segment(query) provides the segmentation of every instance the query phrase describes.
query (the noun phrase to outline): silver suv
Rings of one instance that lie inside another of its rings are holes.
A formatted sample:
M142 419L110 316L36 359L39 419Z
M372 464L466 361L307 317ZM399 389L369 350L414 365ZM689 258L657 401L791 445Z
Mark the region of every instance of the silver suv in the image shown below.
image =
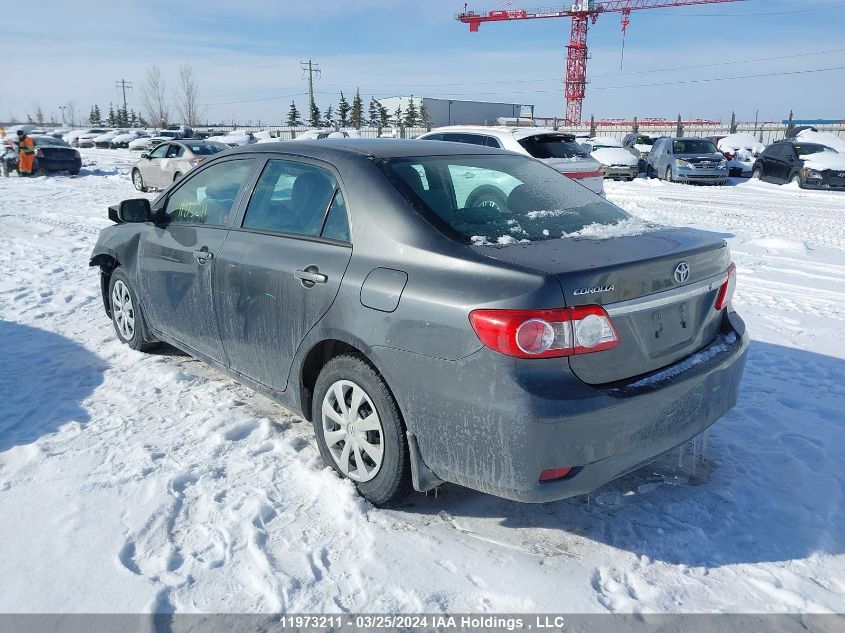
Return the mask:
M655 142L646 160L646 174L650 177L655 177L673 182L712 184L724 185L728 175L727 161L724 156L709 139L697 138L680 138L662 137Z

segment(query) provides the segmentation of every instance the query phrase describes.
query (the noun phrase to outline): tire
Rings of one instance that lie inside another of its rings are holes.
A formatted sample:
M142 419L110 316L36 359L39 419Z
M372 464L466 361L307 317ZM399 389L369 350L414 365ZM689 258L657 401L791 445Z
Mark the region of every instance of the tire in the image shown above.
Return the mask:
M72 176L78 176L80 172L80 170L72 170L68 173Z
M645 169L646 178L651 179L656 177L656 175L654 172L653 168L649 165L647 165Z
M135 188L139 191L143 192L147 192L148 188L144 184L142 175L138 169L134 169L132 172L132 181Z
M801 177L799 173L795 173L789 180L789 183L797 183L799 187L799 188L803 188L803 183Z
M667 167L664 174L664 180L668 181L669 182L674 182L673 179L672 168L671 166L667 166Z
M361 495L376 506L385 505L407 496L412 491L409 452L404 425L397 405L384 380L369 364L359 357L351 355L341 355L330 360L323 368L316 382L312 407L312 418L318 446L324 462L342 476L353 481ZM350 408L353 396L358 402L358 408L353 413ZM363 446L362 441L376 449L371 453ZM357 464L361 455L361 467ZM348 440L352 432L353 440Z
M181 172L176 172L174 175L173 182L175 182L179 180L182 176Z
M472 191L467 198L465 205L467 207L487 207L502 211L507 210L507 198L503 192L497 187L490 185L481 185Z
M109 286L109 300L112 322L119 340L134 350L144 352L152 350L160 346L160 342L147 340L146 336L147 328L141 307L128 276L122 268L118 267L112 271Z
M762 182L763 176L762 169L758 166L755 166L752 171L751 177L752 179L761 180Z

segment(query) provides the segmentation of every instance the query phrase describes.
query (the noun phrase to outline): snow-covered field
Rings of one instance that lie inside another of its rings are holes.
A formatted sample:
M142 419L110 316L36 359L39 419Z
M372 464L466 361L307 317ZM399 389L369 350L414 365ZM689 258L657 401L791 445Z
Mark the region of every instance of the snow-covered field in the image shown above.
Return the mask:
M825 612L845 610L845 196L737 180L727 187L694 187L647 180L607 184L609 198L644 220L699 227L727 237L738 265L739 283L735 301L754 336L739 405L711 430L707 465L679 470L676 457L634 473L587 497L538 506L520 505L449 485L392 510L375 510L321 464L309 425L204 365L172 350L145 356L120 345L100 304L97 272L86 264L99 229L107 225L106 206L135 195L126 172L134 157L125 151L89 150L81 177L0 178L0 603L0 612L221 612L312 611Z

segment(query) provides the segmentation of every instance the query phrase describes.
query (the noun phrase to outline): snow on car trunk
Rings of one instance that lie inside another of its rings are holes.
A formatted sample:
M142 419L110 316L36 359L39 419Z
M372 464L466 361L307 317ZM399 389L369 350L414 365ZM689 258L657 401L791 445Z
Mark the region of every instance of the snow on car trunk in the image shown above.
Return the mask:
M234 612L242 613L385 612L774 613L842 613L845 567L843 498L845 369L845 259L845 194L793 190L755 181L715 190L648 180L608 184L608 198L646 222L699 227L729 241L739 272L735 301L753 336L739 403L711 431L707 462L694 464L687 453L680 469L678 453L605 486L591 496L535 506L521 505L449 485L387 511L371 507L320 462L310 425L199 362L168 348L150 356L121 347L102 308L98 275L86 262L109 205L138 195L127 177L134 155L123 150L81 151L90 167L79 177L0 178L0 267L0 563L0 611L49 613Z
M638 158L628 151L621 148L608 147L595 150L591 152L591 156L601 164L607 166L623 166L630 167L638 165Z

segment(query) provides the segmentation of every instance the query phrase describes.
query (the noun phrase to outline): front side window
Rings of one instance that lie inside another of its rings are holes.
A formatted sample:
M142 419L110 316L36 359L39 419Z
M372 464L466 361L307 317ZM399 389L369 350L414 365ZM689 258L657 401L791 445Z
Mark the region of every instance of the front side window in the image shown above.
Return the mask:
M257 183L244 218L243 227L253 229L313 236L320 235L327 209L337 186L337 181L329 170L314 165L292 161L275 159L269 161Z
M254 165L254 159L241 159L221 162L208 167L190 178L171 195L166 206L165 213L170 223L202 224L216 226L225 226L232 211L239 192L249 175Z
M533 241L548 240L579 231L592 224L611 225L630 218L625 212L552 168L526 157L514 156L456 156L404 158L382 161L381 166L387 176L416 209L434 226L452 239L469 244L482 238L496 241L503 237ZM430 188L424 187L420 172L426 174Z
M170 145L164 144L155 148L150 155L150 159L157 159L164 158L168 150L169 146Z
M588 156L584 150L571 136L559 134L543 134L528 137L518 140L519 143L532 157L540 159L563 158L574 158Z

